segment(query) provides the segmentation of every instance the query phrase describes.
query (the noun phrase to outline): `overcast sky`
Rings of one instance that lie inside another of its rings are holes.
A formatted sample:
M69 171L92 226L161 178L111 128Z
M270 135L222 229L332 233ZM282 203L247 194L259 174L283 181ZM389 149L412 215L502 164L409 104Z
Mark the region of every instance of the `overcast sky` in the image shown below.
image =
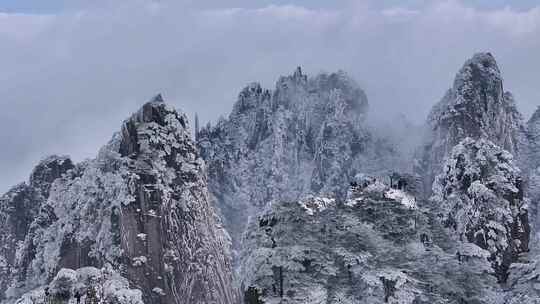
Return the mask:
M12 185L26 180L33 165L46 155L51 153L71 155L76 161L93 156L120 126L123 119L156 93L162 92L166 100L191 116L196 110L203 121L215 120L219 115L227 115L241 88L252 80L272 89L279 75L290 74L298 64L309 74L342 69L354 77L367 93L373 116L405 114L413 121L422 122L431 106L441 98L464 61L477 51L491 51L498 61L505 79L505 89L514 93L520 109L527 118L540 102L540 7L533 1L478 0L474 1L401 0L377 1L267 0L160 1L138 0L0 0L0 193Z

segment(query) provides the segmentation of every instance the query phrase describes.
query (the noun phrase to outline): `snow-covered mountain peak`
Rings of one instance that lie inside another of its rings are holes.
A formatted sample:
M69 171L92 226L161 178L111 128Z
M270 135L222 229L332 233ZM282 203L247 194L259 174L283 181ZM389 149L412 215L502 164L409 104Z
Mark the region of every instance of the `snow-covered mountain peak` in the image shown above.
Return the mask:
M430 131L423 153L421 174L426 176L425 189L429 192L435 175L439 173L443 160L450 152L453 147L466 137L487 139L511 153L518 159L523 149L522 144L524 140L524 127L521 115L517 109L512 95L504 90L501 73L493 56L489 53L480 53L467 60L456 76L453 87L449 89L441 101L434 106L428 118L428 123Z
M355 81L342 71L308 77L299 67L292 75L280 77L273 91L264 89L257 83L252 83L241 91L229 117L218 122L216 126L203 128L197 134L199 149L208 166L209 187L216 205L221 211L234 243L238 247L248 218L256 214L272 201L296 201L308 194L318 196L323 194L338 201L346 196L348 184L353 176L359 172L373 173L385 170L396 164L397 154L392 145L372 134L366 125L368 102L365 94Z
M124 121L121 131L119 152L123 156L135 157L141 153L149 152L152 146L158 149L164 149L158 153L170 154L171 150L191 141L190 130L189 131L187 116L165 103L161 102L150 101L146 103L135 113L128 120Z
M235 302L236 292L233 284L228 239L209 201L204 164L191 137L186 116L165 103L160 96L146 103L128 119L123 122L121 130L98 154L96 158L74 165L66 157L49 157L37 166L31 178L38 188L23 185L23 189L16 195L7 195L0 200L0 228L8 233L0 236L0 290L7 298L7 303L12 303L22 296L19 303L47 303L61 301L74 301L77 296L87 303L107 302L120 304L161 303L214 303L229 304ZM36 205L24 212L14 212L11 206ZM116 284L118 288L107 291L103 284ZM47 195L36 195L35 191L45 191Z
M466 61L455 77L453 86L447 93L439 103L434 106L430 115L429 120L435 129L441 123L441 119L448 119L468 116L471 121L478 124L464 131L469 132L471 136L489 135L487 131L489 124L479 124L478 120L485 120L486 123L490 122L488 114L501 114L501 111L516 112L514 101L510 93L504 91L502 74L494 57L489 53L478 53ZM498 118L491 115L491 119ZM465 124L464 120L461 124Z
M490 86L494 87L498 86L502 86L502 76L497 63L493 55L489 53L477 53L471 58L467 60L456 76L454 82L454 87L458 90L466 90L470 89L469 85L472 83L482 86Z

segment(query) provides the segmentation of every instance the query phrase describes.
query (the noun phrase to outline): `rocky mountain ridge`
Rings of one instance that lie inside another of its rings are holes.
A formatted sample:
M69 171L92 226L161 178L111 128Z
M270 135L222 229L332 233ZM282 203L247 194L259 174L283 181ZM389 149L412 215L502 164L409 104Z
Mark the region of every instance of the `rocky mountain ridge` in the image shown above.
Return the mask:
M272 200L296 200L307 194L328 194L344 200L349 181L357 172L381 173L388 169L402 166L401 157L394 145L385 138L375 136L365 122L368 106L366 95L351 78L343 72L321 74L311 78L306 76L299 67L292 75L279 78L273 91L264 89L257 83L250 84L242 90L228 119L222 119L216 125L203 128L197 134L199 149L208 166L209 186L215 200L215 205L219 208L237 249L249 218L257 214Z
M194 142L185 115L166 105L159 94L130 117L94 159L75 164L65 156L54 156L43 160L32 173L28 182L18 185L0 198L0 228L7 232L0 237L0 302L5 303L135 303L250 303L383 303L536 304L540 295L539 256L536 240L540 173L537 144L539 119L536 113L525 126L510 93L504 91L501 73L492 54L480 52L467 61L457 74L453 86L431 112L427 124L429 130L414 162L399 142L406 133L387 137L367 123L368 99L360 87L343 72L308 77L298 68L292 75L279 78L273 91L252 83L241 91L229 117L199 129L197 118Z

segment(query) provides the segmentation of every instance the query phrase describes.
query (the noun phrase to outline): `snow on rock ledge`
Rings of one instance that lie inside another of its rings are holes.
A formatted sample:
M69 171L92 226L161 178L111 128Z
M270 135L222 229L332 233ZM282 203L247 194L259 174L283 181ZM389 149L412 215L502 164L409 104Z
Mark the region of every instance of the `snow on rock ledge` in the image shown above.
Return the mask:
M324 210L328 208L331 208L335 206L336 200L331 198L319 197L315 197L312 196L308 197L303 200L299 201L299 205L303 208L308 215L313 215Z

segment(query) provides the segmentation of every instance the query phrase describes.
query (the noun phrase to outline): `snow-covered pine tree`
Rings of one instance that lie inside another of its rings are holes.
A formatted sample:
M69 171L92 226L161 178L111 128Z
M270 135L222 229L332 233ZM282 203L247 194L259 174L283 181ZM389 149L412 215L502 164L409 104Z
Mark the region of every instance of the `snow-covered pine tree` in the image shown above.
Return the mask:
M478 139L466 138L454 147L449 157L445 163L441 174L437 176L433 186L433 196L432 201L439 213L442 221L451 232L456 240L462 243L467 252L485 250L489 253L489 259L499 281L505 282L508 275L508 269L512 262L516 262L519 254L527 251L529 243L529 229L527 209L528 200L524 195L521 172L515 163L512 155L486 139ZM466 245L466 243L476 244L477 248ZM464 255L459 250L457 255Z
M349 193L349 198L342 204L326 197L308 197L297 202L274 202L259 216L250 223L242 251L240 273L246 304L286 303L291 304L339 303L344 304L431 304L464 303L502 304L503 296L494 276L489 275L492 270L487 260L488 252L477 247L478 253L467 252L467 258L459 259L455 256L458 248L465 253L464 245L452 239L431 213L418 207L412 195L405 191L391 188L375 178L363 176L357 179Z

